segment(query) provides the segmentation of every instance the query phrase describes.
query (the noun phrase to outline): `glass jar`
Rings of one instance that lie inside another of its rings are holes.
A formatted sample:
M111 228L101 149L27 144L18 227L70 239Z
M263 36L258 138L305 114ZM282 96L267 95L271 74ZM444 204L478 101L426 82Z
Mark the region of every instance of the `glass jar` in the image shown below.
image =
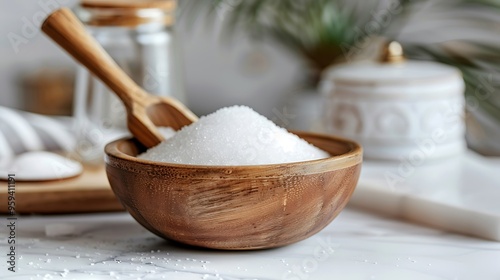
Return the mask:
M177 44L174 31L176 0L145 0L141 1L123 0L81 0L80 4L76 7L75 12L90 32L117 63L137 83L150 93L165 96L173 97L185 103L185 99ZM75 94L74 113L78 133L77 140L76 157L81 161L87 163L102 163L104 145L108 142L128 134L126 123L126 111L120 100L99 81L92 76L85 68L78 67Z

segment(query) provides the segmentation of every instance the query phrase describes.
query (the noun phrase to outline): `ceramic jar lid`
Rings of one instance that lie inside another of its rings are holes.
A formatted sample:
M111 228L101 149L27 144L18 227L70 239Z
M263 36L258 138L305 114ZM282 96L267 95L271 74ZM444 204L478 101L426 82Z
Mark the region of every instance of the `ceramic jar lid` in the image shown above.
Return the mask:
M325 80L333 81L336 86L345 87L353 87L396 86L415 86L424 87L431 84L447 84L460 87L463 83L462 75L458 69L442 64L434 62L422 61L409 61L404 58L401 46L396 42L392 42L384 49L386 50L378 61L372 62L362 62L333 67L326 72Z
M456 69L448 66L432 62L416 61L408 61L396 64L388 63L358 63L350 64L333 69L328 73L328 77L333 80L338 85L349 85L353 86L360 85L397 84L402 84L427 82L437 82L441 83L451 80L455 80L461 76L460 72Z

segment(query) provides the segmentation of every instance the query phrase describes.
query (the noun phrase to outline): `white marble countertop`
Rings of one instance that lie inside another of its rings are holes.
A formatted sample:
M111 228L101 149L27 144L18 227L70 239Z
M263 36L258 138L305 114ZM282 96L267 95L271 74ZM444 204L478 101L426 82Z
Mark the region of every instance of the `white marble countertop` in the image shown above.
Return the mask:
M214 251L188 248L168 242L146 231L126 213L50 216L20 216L16 222L16 272L9 272L6 255L9 250L8 239L7 216L1 216L0 243L1 252L0 279L204 279L208 280L221 279L345 279L500 279L500 243L462 236L369 214L348 208L324 230L307 240L288 246L271 250L236 252Z

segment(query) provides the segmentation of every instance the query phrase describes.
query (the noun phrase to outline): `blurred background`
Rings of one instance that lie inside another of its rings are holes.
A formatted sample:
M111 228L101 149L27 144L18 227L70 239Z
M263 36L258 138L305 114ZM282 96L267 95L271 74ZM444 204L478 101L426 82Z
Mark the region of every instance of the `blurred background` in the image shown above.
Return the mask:
M500 3L494 0L470 1L462 0L396 1L374 0L369 1L319 0L300 1L230 0L180 0L176 30L185 91L189 107L198 115L204 115L222 107L237 104L250 106L260 113L274 120L280 120L284 112L294 116L290 122L284 121L280 125L304 128L300 120L317 116L313 111L321 110L309 95L316 95L322 71L332 64L344 63L376 56L383 38L394 39L402 44L409 58L442 62L458 67L463 73L467 86L467 104L472 106L467 115L468 138L469 146L487 155L500 155L500 35ZM58 47L39 31L39 24L49 12L61 6L74 7L78 0L20 0L0 2L0 74L0 105L47 115L71 115L75 80L76 64ZM297 109L305 105L307 110ZM309 92L304 99L303 92Z

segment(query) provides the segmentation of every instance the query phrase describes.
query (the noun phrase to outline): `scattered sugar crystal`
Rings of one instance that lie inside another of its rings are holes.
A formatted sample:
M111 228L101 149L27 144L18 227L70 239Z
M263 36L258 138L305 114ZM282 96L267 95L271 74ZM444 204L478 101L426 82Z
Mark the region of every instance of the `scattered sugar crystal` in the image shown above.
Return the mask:
M295 135L276 125L265 117L260 115L250 108L243 106L234 106L221 109L211 114L201 118L196 122L183 128L167 141L163 142L140 155L139 158L160 162L200 165L253 165L297 162L325 158L329 156L326 152L321 150Z

